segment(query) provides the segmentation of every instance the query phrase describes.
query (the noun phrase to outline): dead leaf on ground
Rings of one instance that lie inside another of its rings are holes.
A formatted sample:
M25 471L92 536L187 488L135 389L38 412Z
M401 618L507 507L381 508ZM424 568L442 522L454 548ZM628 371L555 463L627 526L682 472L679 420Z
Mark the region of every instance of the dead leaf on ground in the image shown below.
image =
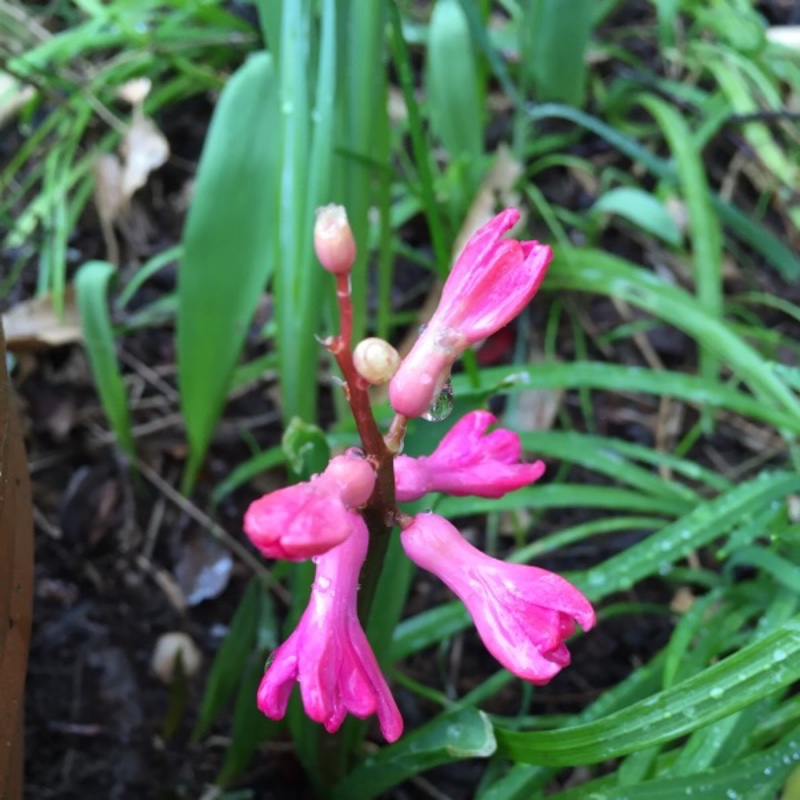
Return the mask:
M454 243L453 254L459 254L471 236L495 215L497 205L512 206L517 204L518 197L513 188L523 172L522 164L512 156L511 151L504 143L497 148L495 160L491 168L486 174L472 202Z
M72 290L65 292L63 314L58 314L55 309L51 295L45 295L18 303L2 316L2 321L6 334L8 349L13 352L29 351L61 346L81 341L82 335L79 317Z
M134 110L132 123L124 137L120 149L123 160L122 187L123 197L127 200L140 188L144 186L150 173L164 164L169 156L169 145L166 138L152 119L146 116L139 105Z

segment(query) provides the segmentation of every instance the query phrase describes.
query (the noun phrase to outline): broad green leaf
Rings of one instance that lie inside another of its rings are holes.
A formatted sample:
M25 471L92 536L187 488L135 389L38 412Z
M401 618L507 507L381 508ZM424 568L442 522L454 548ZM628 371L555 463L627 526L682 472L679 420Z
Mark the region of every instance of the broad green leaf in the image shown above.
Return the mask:
M619 216L648 233L675 247L681 245L682 235L677 225L661 201L651 193L635 187L618 187L608 191L599 197L590 210L593 215L612 214Z
M282 439L282 449L286 460L292 470L300 479L307 480L313 475L324 471L330 458L331 453L324 433L318 426L307 423L298 418L293 418L285 429Z
M800 729L795 728L775 745L760 753L682 777L658 778L646 781L634 786L612 786L613 776L596 780L559 794L561 800L674 800L678 798L699 797L705 800L773 800L800 758ZM794 800L793 796L783 793L784 800Z
M109 300L107 295L109 283L116 270L112 264L99 261L90 261L82 266L75 279L76 299L82 325L84 340L92 371L105 412L117 437L120 447L130 455L134 454L134 444L126 392L122 379L116 355L114 335L108 308Z
M782 690L800 678L800 616L795 616L777 630L694 676L666 690L595 722L554 731L525 733L496 727L497 742L503 753L516 761L557 766L569 766L599 762L672 740L729 715L771 694Z
M606 690L584 711L574 716L574 724L581 724L596 720L645 698L658 689L660 673L663 667L663 652L654 656L650 662L641 666L615 686ZM543 789L555 773L554 768L524 764L515 764L506 775L494 782L483 792L479 795L480 800L530 800L535 789Z
M486 758L494 753L496 746L491 724L486 714L471 708L467 708L441 715L417 730L402 737L398 742L383 748L374 756L370 755L333 789L332 800L370 799L406 779L436 766L470 758Z
M278 265L273 286L282 412L285 422L296 416L312 423L317 415L319 345L314 337L319 330L326 289L331 287L330 277L321 269L313 254L313 231L315 210L330 201L335 140L336 53L337 4L331 0L321 0L318 20L315 3L299 0L282 5L278 78L280 107L275 145L280 165L276 199L278 213L274 257Z
M535 97L538 102L558 101L574 106L582 106L585 98L587 78L586 53L592 30L592 0L570 0L570 8L566 13L562 0L527 0L521 26L521 54L523 70L533 87Z
M258 688L264 673L263 658L259 658L257 652L251 652L241 673L238 683L239 689L234 708L231 742L226 752L222 767L215 780L216 785L227 786L245 771L257 749L259 744L270 739L283 727L283 723L267 718L259 709L256 701Z
M466 17L458 0L437 0L430 20L427 52L426 95L433 127L453 160L463 158L473 166L483 153L483 129L484 109L479 97L478 72Z
M592 568L576 581L592 601L624 588L628 588L638 581L683 558L722 535L735 524L750 515L761 511L772 503L800 490L800 475L792 473L764 473L743 483L714 499L701 504L657 533Z
M269 259L271 223L275 212L273 181L276 175L274 131L277 111L277 96L271 55L261 53L251 57L229 80L216 107L200 161L194 198L190 208L183 240L184 255L178 282L177 358L182 410L186 423L190 454L183 485L187 492L192 486L211 439L260 296L273 266Z
M452 383L456 401L536 389L562 388L571 389L586 387L616 392L634 392L678 398L701 407L723 408L795 433L800 433L800 417L757 400L750 395L715 381L710 381L695 375L599 362L575 361L567 363L544 362L531 367L494 367L481 370L481 385L475 389L464 374L454 376Z
M693 271L697 299L706 315L719 319L723 311L722 282L722 238L720 221L712 206L702 157L695 147L691 129L679 111L656 95L642 95L640 102L653 115L661 129L672 153L681 193L685 201L692 247ZM710 346L701 341L700 373L711 380L716 376L719 366Z
M265 590L258 580L251 580L231 622L228 632L210 670L202 703L192 737L195 742L203 736L226 703L230 700L251 654L256 645L257 633L262 612L263 597Z

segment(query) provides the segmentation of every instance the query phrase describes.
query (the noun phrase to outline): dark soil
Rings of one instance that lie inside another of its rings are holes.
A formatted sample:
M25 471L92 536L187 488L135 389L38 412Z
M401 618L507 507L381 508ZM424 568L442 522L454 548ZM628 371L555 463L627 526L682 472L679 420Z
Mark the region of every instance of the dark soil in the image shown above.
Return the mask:
M25 420L35 503L37 561L35 618L27 695L27 796L31 800L201 798L218 773L229 733L228 720L221 720L213 735L196 744L189 740L207 673L251 573L236 560L227 587L188 610L178 608L169 587L193 547L206 562L218 559L226 551L208 538L203 526L166 494L163 486L177 487L186 452L176 397L173 330L149 328L124 338L121 354L129 379L140 455L147 474L121 462L110 441L81 347L77 346L20 354L14 377ZM580 710L665 644L672 626L670 616L644 614L607 619L572 645L573 665L532 697L531 713L562 713ZM180 240L182 221L177 201L199 151L211 106L203 100L173 109L161 123L180 159L173 159L136 198L134 233L123 244L123 259L127 269ZM210 490L248 454L240 434L243 429L263 448L281 439L274 383L267 379L229 403L192 504L206 512ZM424 651L400 667L412 678L463 694L497 669L472 632L457 637L446 654ZM186 631L204 653L204 668L188 685L187 709L174 734L164 734L170 693L152 674L149 662L158 636L169 631ZM259 753L241 783L261 798L303 798L311 795L289 748L274 742ZM635 441L653 442L658 411L654 402L598 392L592 395L601 431ZM753 455L734 420L694 448L698 459L730 471ZM213 514L230 536L244 543L240 518L248 502L284 479L279 474L264 476L231 496ZM583 568L631 544L634 534L603 541L602 547L577 546L540 565L557 570ZM684 337L665 327L648 335L652 346L668 366L692 370L695 356ZM458 764L428 776L447 797L469 798L480 775L480 764ZM82 217L70 243L73 263L104 255L102 235L92 209ZM540 176L539 188L548 196L572 202L577 212L591 200L570 174L552 169ZM593 331L601 332L621 323L617 310L607 301L572 298ZM663 581L647 581L615 600L668 604L677 588ZM397 694L409 729L439 710L402 690ZM754 285L796 301L774 275L762 272L734 279L740 289ZM416 611L449 597L440 586L420 581L411 600ZM510 687L486 708L494 713L517 714L521 701L519 687ZM34 259L3 303L7 307L31 295L35 278ZM593 354L632 364L643 363L642 354L626 342ZM627 239L611 228L601 244L627 257L642 257ZM537 533L546 533L580 520L578 513L550 511ZM563 404L567 414L579 421L579 398L569 392ZM167 270L149 292L168 292L176 274ZM418 785L400 787L393 796L409 798L428 796ZM608 162L608 147L587 137L578 147L593 147ZM566 358L574 347L566 325L561 345ZM425 241L425 225L420 219L410 237ZM687 411L681 429L691 427L694 412ZM12 255L0 254L3 270ZM764 4L777 14L782 4Z

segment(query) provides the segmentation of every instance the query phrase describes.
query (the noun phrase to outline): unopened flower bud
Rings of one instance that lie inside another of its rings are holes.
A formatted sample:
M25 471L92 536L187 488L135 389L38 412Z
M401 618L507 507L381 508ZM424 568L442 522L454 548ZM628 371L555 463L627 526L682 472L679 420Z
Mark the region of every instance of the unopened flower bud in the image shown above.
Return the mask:
M336 275L347 275L351 270L356 257L356 247L345 209L342 205L331 204L317 209L317 215L314 230L314 246L319 261L326 270Z
M201 665L202 657L199 649L191 637L181 632L170 632L162 635L157 642L151 660L151 669L158 678L166 684L172 683L175 678L178 659L180 657L184 675L188 678L193 677L198 671Z
M399 368L401 361L399 354L388 342L376 337L370 337L360 342L354 350L353 355L354 366L359 374L371 384L382 384L388 382L395 374Z

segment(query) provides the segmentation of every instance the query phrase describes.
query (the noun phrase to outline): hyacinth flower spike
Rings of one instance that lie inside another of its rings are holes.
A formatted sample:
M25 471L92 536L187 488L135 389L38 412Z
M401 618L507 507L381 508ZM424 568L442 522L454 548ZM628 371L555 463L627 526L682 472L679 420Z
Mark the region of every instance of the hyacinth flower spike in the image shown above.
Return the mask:
M349 512L366 503L374 487L375 475L373 468L358 451L350 451L346 454L333 458L324 472L308 481L272 492L253 502L245 513L244 528L251 541L266 557L295 561L304 560L323 553L339 544L352 534L354 515Z
M366 555L368 535L365 523L356 513L348 512L352 518L351 534L344 542L318 558L309 604L293 633L275 652L259 687L257 701L262 713L273 719L280 719L285 715L294 683L298 681L305 711L310 718L323 724L329 733L337 731L348 713L363 719L377 713L381 731L388 743L398 739L403 729L402 718L358 619L357 598L359 572Z
M436 311L390 383L390 402L395 411L409 418L422 416L440 392L454 362L467 347L499 330L519 314L532 298L544 277L552 256L551 248L534 241L521 241L500 238L519 220L519 211L507 209L492 219L473 235L456 261L443 287L441 299Z
M461 600L467 608L486 647L500 663L517 676L535 684L545 684L571 661L564 640L574 633L576 621L586 631L594 626L595 616L591 604L572 584L554 573L532 566L513 564L491 558L468 543L450 522L432 513L424 513L413 518L401 533L401 542L406 553L415 563L439 577Z
M455 496L474 496L497 498L538 480L546 470L543 462L521 463L521 444L518 434L504 429L497 429L487 434L488 427L497 421L490 412L478 410L469 413L456 423L431 455L414 458L400 455L395 461L396 496L399 501L413 501L430 492L442 492Z

